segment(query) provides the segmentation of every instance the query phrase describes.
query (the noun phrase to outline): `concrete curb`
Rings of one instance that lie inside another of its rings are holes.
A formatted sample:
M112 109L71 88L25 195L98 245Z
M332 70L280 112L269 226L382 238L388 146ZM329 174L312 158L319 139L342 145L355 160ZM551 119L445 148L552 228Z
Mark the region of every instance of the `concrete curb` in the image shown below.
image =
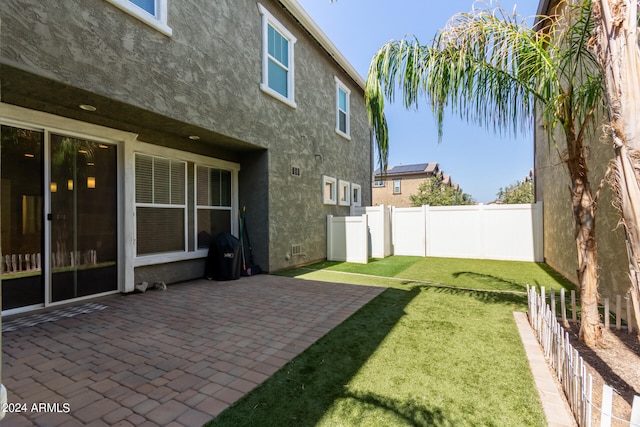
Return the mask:
M520 334L543 408L549 427L576 427L577 424L571 412L563 392L545 358L541 348L528 321L526 313L518 312L513 312L514 318Z

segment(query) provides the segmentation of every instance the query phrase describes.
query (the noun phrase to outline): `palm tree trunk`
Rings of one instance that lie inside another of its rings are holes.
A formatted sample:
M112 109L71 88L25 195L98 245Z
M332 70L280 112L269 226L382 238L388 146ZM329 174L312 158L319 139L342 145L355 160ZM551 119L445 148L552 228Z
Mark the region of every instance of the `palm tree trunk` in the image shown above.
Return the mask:
M579 338L588 345L592 346L600 344L602 337L598 307L598 275L597 252L595 234L596 206L587 173L587 164L581 140L576 139L570 128L567 132L567 150L568 158L566 162L568 167L572 186L572 209L574 221L575 238L577 247L578 263L577 275L580 289L581 309L581 318Z
M636 0L593 0L592 9L598 25L595 32L594 47L605 77L605 84L611 122L608 128L613 141L615 156L614 164L613 187L618 197L617 201L622 214L622 222L625 228L629 261L630 290L636 319L640 319L640 144L640 65L640 47L638 43L638 4Z

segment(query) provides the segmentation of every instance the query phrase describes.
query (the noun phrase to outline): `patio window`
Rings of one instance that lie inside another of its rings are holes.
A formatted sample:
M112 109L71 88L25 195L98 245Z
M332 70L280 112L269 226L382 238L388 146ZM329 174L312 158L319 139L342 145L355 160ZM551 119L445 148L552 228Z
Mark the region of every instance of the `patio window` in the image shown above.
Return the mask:
M231 232L232 190L232 171L197 165L196 170L196 203L197 215L196 219L197 223L197 249L204 249L209 248L210 238L222 232Z
M136 255L146 255L171 252L186 251L186 162L142 154L136 154L135 159L136 229Z
M294 108L296 107L294 93L294 45L297 39L272 15L260 4L258 4L259 11L262 16L262 81L260 86L261 90L277 99Z

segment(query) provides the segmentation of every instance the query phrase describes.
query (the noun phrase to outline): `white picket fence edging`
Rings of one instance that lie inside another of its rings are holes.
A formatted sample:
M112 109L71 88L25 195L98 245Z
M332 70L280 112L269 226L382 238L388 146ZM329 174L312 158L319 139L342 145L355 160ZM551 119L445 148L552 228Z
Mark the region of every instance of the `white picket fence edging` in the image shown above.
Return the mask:
M640 427L640 396L634 396L630 420L624 420L613 416L613 388L605 384L603 388L603 398L600 406L595 405L593 401L593 376L587 373L584 361L575 348L571 345L568 332L562 327L555 313L555 296L549 299L554 302L553 307L546 303L545 287L541 287L541 293L537 293L536 288L527 286L528 300L528 315L531 326L536 333L537 338L542 347L546 358L561 384L575 418L579 426L591 427L593 410L601 411L601 427L610 427L614 419L619 422L623 422L632 427ZM567 320L565 315L562 320Z

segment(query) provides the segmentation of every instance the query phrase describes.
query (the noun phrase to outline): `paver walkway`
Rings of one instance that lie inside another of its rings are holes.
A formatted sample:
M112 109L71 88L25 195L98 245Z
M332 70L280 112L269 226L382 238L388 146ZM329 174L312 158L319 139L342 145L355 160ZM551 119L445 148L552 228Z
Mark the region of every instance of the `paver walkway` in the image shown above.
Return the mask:
M15 405L0 424L14 427L31 425L56 426L98 426L109 425L130 426L191 426L202 425L266 379L293 358L384 290L383 288L308 281L276 276L260 275L229 282L220 282L200 280L171 286L165 291L150 290L145 293L111 297L97 302L90 313L83 313L31 326L11 322L16 329L3 332L3 359L2 380L8 391L8 402Z

